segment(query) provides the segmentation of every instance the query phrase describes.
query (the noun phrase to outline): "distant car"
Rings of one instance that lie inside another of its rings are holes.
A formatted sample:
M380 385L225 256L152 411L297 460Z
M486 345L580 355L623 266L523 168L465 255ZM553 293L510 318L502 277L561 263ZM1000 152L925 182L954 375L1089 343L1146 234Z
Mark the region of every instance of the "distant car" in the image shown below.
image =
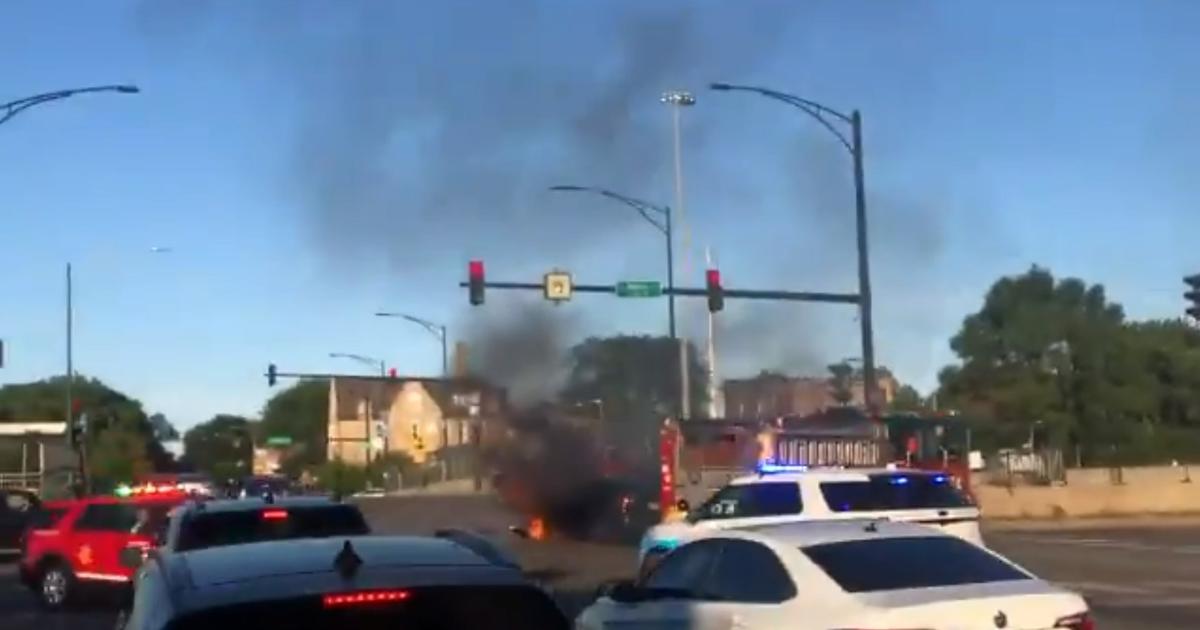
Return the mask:
M244 478L241 483L238 498L260 497L266 494L270 494L277 497L286 496L294 493L294 487L286 477L267 475L269 476L253 476Z
M318 497L271 497L231 500L217 500L185 503L172 511L169 521L155 547L127 551L120 560L128 569L138 571L133 580L134 591L138 587L145 563L168 562L171 555L186 554L208 548L242 545L274 540L356 536L370 534L370 529L361 512L356 506ZM121 603L117 627L121 628L128 618L135 594L130 591Z
M275 541L202 549L187 553L164 555L159 562L148 563L140 576L133 607L125 627L129 630L183 630L223 628L354 629L417 628L432 630L467 628L506 630L566 630L571 625L547 594L527 580L514 563L478 539L446 537L344 537Z
M182 552L218 546L238 545L280 539L367 535L370 529L359 508L351 504L336 502L324 497L280 497L267 500L256 498L229 500L216 500L186 504L174 512L165 531L165 539L156 551L161 552Z
M18 552L21 546L23 534L34 516L40 510L41 502L36 493L27 490L11 489L0 489L0 553L9 553Z
M668 553L650 573L637 581L612 584L576 620L576 630L598 630L610 628L739 628L750 630L788 628L997 628L1095 630L1085 599L1039 579L994 552L938 530L916 524L875 520L782 523L739 530L712 530Z
M979 527L980 511L967 494L955 486L950 476L940 472L908 469L855 469L764 466L759 473L736 478L701 505L689 511L684 521L657 525L646 530L639 547L639 563L643 566L676 546L714 529L733 529L777 523L875 518L918 523L934 527L973 543L983 544Z
M21 580L34 591L45 608L58 609L70 603L82 588L116 591L127 589L134 570L122 564L121 557L127 548L138 550L152 546L160 539L170 510L188 500L188 494L156 492L127 498L101 496L75 500L47 502L35 517L23 541L18 569Z

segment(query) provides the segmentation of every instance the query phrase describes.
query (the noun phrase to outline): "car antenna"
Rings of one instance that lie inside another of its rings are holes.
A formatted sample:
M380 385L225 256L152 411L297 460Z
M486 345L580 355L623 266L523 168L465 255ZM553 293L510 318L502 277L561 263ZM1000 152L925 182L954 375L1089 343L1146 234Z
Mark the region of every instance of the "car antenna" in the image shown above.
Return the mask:
M349 579L354 576L363 562L354 549L350 540L347 539L344 543L343 547L334 559L334 567L344 579Z

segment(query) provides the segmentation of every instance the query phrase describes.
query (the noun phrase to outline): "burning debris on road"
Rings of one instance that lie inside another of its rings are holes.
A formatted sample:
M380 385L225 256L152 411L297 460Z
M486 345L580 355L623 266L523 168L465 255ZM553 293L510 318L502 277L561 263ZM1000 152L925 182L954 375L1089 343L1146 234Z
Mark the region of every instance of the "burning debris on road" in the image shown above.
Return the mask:
M622 460L617 449L606 444L595 421L569 416L547 406L511 417L503 439L487 448L485 458L494 472L492 484L504 501L530 520L521 526L530 538L537 539L559 536L576 539L622 540L636 534L657 516L649 504L655 488L654 467L632 465Z

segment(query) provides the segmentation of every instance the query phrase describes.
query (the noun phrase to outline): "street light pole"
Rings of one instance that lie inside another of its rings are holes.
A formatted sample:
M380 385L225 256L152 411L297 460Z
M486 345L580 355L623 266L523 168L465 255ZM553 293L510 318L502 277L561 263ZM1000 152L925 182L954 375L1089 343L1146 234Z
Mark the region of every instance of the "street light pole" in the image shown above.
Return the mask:
M860 325L863 363L864 395L868 410L873 413L879 409L875 354L873 335L873 304L870 278L868 237L863 159L862 126L861 113L857 110L845 114L816 102L796 96L766 88L722 83L711 83L710 88L717 91L737 91L752 92L796 107L816 120L839 140L852 156L853 162L855 193L855 210L860 318ZM851 132L849 140L829 119L849 126Z
M448 360L448 335L446 325L438 323L405 313L393 312L378 312L374 315L378 317L385 317L400 318L419 325L440 341L441 346L442 360L442 374L443 378L450 378L450 374Z
M344 358L354 360L361 363L369 365L373 367L378 366L380 376L386 376L386 364L384 360L357 354L349 353L332 352L328 354L330 358Z
M602 188L574 185L556 185L549 187L549 191L562 192L581 192L600 195L614 200L635 209L643 219L664 235L666 247L669 335L672 340L676 339L675 298L674 291L674 262L672 209L668 206L661 206L639 199L631 197ZM654 215L661 216L661 221L656 219Z
M39 94L11 101L0 105L0 124L7 122L21 112L37 105L66 98L80 94L102 92L111 92L129 94L136 94L141 90L137 87L132 85L106 85L63 90Z

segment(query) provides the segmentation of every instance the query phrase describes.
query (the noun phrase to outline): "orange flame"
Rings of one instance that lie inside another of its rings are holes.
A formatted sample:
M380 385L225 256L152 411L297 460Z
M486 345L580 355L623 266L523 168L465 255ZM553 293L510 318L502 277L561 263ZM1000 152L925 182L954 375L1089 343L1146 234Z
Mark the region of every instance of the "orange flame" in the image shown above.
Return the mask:
M534 540L545 540L547 532L544 519L538 517L530 519L529 528L529 537Z

